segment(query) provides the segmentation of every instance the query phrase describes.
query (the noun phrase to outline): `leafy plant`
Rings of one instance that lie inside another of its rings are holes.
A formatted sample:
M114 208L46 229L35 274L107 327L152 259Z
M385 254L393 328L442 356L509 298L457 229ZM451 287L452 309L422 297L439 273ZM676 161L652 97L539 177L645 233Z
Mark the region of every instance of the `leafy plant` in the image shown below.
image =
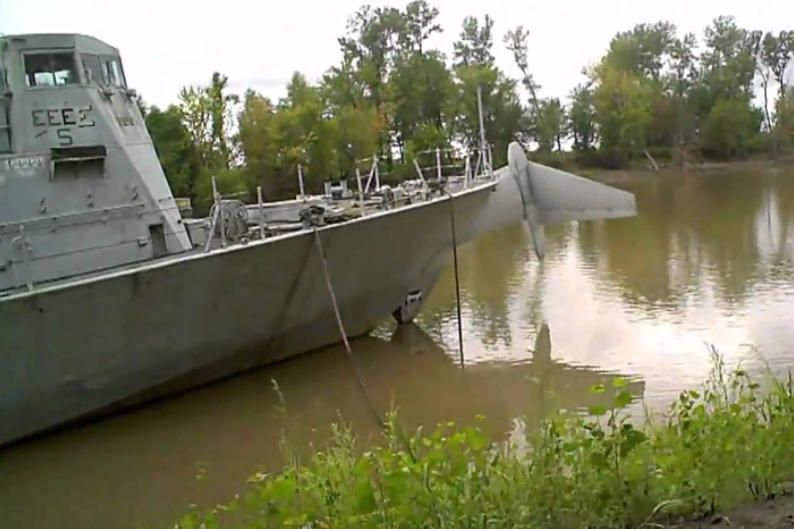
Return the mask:
M592 407L585 413L559 412L520 443L495 443L483 432L481 417L475 427L457 428L450 422L425 435L421 430L408 439L402 433L395 413L389 416L382 444L362 453L348 427L334 425L332 441L305 464L292 457L283 472L275 476L256 475L245 498L202 515L193 510L174 526L180 529L237 526L256 528L279 527L329 527L450 528L454 527L611 528L643 527L684 518L699 518L744 502L768 499L781 492L779 485L794 471L794 386L791 379L770 378L764 389L742 369L728 370L714 351L714 370L702 388L682 392L663 417L638 422L629 412L632 399L624 379L616 380L611 388L593 387L596 393L614 392L612 407Z

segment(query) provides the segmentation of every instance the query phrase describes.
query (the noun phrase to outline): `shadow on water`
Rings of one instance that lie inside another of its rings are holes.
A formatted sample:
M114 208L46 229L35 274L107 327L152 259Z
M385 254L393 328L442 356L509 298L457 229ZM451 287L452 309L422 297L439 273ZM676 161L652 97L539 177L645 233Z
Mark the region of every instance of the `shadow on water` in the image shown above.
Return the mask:
M350 424L363 444L379 440L380 431L364 401L345 351L337 347L300 358L119 417L23 445L0 454L0 511L8 527L57 528L67 519L70 526L85 528L134 527L136 522L156 523L171 519L192 503L208 507L241 491L247 477L257 470L277 471L283 460L278 444L283 437L304 458L328 437L328 425L341 417ZM410 431L420 426L431 428L442 422L472 423L477 414L485 415L487 428L495 436L505 440L518 417L533 425L559 406L571 409L607 402L607 397L590 393L589 387L608 382L618 376L583 366L572 366L553 358L549 327L541 327L533 352L523 363L481 362L461 369L454 356L416 325L398 327L389 339L366 337L353 341L356 361L376 407L384 413L395 405L404 426ZM641 396L645 387L640 380L629 385L634 395Z

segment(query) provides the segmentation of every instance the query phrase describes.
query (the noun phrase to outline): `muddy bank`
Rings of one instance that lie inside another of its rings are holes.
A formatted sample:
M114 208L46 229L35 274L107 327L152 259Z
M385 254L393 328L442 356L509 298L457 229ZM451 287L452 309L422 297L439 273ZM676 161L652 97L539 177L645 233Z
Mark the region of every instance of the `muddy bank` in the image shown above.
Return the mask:
M700 521L671 526L670 529L700 529L726 527L734 529L794 529L794 496L787 494L763 503L741 507Z

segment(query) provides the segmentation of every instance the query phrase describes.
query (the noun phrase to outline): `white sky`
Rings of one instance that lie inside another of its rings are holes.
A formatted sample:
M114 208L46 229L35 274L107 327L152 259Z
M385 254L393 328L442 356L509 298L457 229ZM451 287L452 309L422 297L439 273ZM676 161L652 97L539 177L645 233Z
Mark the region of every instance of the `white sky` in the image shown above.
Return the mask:
M285 84L296 69L314 81L341 58L336 39L344 33L347 18L364 2L360 0L225 1L208 3L206 8L194 0L0 0L0 32L8 34L38 32L72 32L92 35L120 48L130 86L137 89L147 102L163 106L175 101L179 89L186 84L206 83L215 70L227 74L234 89L242 91L249 86L275 99L283 95ZM718 14L732 14L742 27L775 31L794 28L794 0L666 0L662 1L622 0L568 0L546 1L510 0L479 2L468 0L435 0L445 32L433 39L432 45L451 55L452 43L458 36L463 16L489 13L496 20L496 55L499 65L515 78L518 73L500 39L507 30L521 23L530 30L530 64L544 96L563 96L582 79L581 68L600 59L615 32L630 29L635 23L668 20L677 25L680 32L692 31L701 37L703 28ZM395 1L388 4L403 8L405 1Z

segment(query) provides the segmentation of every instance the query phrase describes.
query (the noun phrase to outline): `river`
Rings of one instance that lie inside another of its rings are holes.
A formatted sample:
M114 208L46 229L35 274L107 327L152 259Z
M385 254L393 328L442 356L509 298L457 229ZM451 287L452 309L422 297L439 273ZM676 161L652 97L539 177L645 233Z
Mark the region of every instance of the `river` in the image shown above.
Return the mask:
M712 366L708 344L720 349L727 361L759 372L769 366L781 373L794 365L794 170L772 171L627 177L617 184L638 194L638 218L567 225L549 229L547 256L543 262L536 261L524 228L508 229L465 246L459 251L464 343L464 369L459 364L454 278L451 266L442 276L415 325L398 328L390 322L352 344L359 372L378 411L397 408L400 419L409 429L449 421L466 423L483 414L487 428L498 438L533 425L554 409L585 407L605 398L590 391L591 386L625 376L640 406L663 410L680 390L699 384ZM279 444L285 439L302 455L321 445L333 421L346 420L364 443L378 438L378 426L362 395L349 360L342 347L331 347L116 417L0 451L0 526L12 528L120 528L165 524L194 504L207 508L244 490L246 478L257 471L277 471L283 460Z

